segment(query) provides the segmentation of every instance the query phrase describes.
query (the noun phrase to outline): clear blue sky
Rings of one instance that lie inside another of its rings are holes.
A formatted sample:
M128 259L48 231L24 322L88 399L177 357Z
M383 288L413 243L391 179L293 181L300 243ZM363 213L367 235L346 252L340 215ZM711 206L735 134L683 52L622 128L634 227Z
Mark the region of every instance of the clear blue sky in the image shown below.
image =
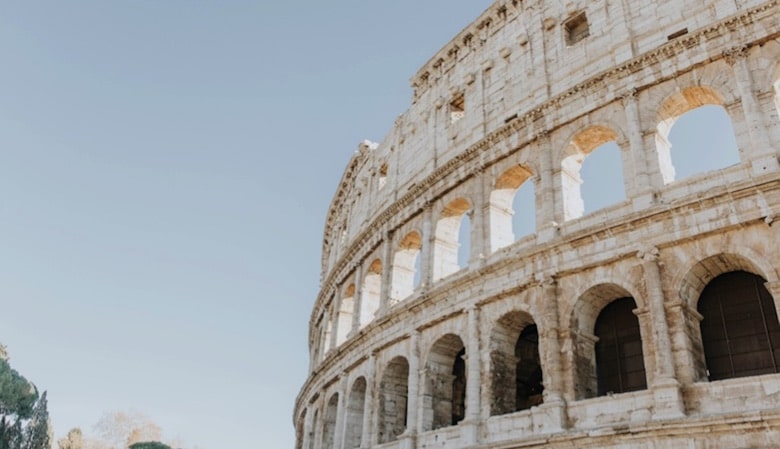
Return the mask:
M106 410L136 410L150 415L169 435L206 449L293 448L291 413L294 399L307 374L307 324L318 288L321 239L325 212L348 159L363 139L380 141L410 102L409 78L445 43L488 6L491 1L439 0L376 2L354 0L281 2L237 0L7 0L0 7L0 227L0 341L9 346L12 366L49 393L49 404L57 437L76 425L88 430Z
M57 437L76 425L88 430L105 410L130 409L146 412L169 434L206 449L293 448L294 434L291 419L293 401L307 373L307 324L318 288L321 239L325 212L348 159L362 139L381 140L410 101L409 77L440 47L487 7L490 1L441 0L374 2L356 0L283 2L236 0L7 0L0 7L0 195L0 341L9 347L12 366L49 393L50 409Z

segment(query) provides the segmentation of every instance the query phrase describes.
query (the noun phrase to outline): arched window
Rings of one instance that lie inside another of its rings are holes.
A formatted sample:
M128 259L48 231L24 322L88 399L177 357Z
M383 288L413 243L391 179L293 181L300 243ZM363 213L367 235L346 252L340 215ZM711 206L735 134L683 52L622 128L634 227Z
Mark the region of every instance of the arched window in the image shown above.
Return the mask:
M701 322L701 334L709 380L716 380L780 372L780 326L773 298L764 286L765 280L759 276L743 271L735 271L720 275L707 284L700 297L697 308L703 318Z
M345 290L342 297L339 309L337 331L337 339L336 344L339 345L345 341L352 327L352 320L354 312L355 298L355 284L350 284Z
M533 324L523 329L515 345L515 356L517 360L516 367L516 389L515 402L516 410L524 410L542 403L543 399L542 394L544 389L542 375L542 370L539 355L539 338L537 326Z
M491 416L506 414L526 409L542 403L543 386L542 381L542 370L539 356L537 328L532 319L528 314L520 312L512 312L499 319L491 335L491 355L492 391Z
M423 399L423 430L432 430L457 424L465 417L466 374L465 369L465 348L460 338L453 334L448 334L437 341L431 349L426 364L426 372L425 393Z
M497 179L495 187L490 196L491 251L495 251L512 243L520 237L533 233L535 229L535 208L534 187L531 179L532 173L528 168L518 165L507 170Z
M333 394L328 402L325 412L323 423L322 444L320 447L324 449L333 447L338 409L338 393Z
M723 98L709 87L692 87L684 90L665 101L659 113L660 118L657 126L656 143L662 177L665 184L691 176L739 163L739 154L731 120L723 105Z
M616 143L617 135L611 129L601 126L593 126L579 133L571 140L565 152L566 156L561 163L561 182L565 220L575 219L606 206L625 200L622 165L620 150Z
M392 277L391 299L395 302L402 300L410 296L419 284L419 275L418 271L420 255L422 246L422 237L417 231L413 231L408 234L400 241L399 246L394 258Z
M355 449L360 447L363 427L366 387L366 381L364 377L359 377L353 384L349 397L347 409L344 449Z
M598 395L614 394L646 389L647 385L639 323L633 311L637 307L632 297L625 297L612 302L602 310L596 322L594 334L598 338L595 347L598 387Z
M396 440L405 430L407 426L408 383L409 373L409 362L403 357L399 356L392 359L383 373L379 389L378 432L378 442L382 444Z
M380 259L375 259L369 266L364 279L362 293L360 313L360 326L363 327L373 320L380 305L381 277L382 275L382 263Z
M449 203L443 210L436 226L434 249L434 256L433 279L435 281L458 271L461 267L460 263L464 258L468 260L468 244L464 244L460 231L464 220L468 220L467 213L472 207L466 199L460 198ZM463 251L458 250L463 245Z

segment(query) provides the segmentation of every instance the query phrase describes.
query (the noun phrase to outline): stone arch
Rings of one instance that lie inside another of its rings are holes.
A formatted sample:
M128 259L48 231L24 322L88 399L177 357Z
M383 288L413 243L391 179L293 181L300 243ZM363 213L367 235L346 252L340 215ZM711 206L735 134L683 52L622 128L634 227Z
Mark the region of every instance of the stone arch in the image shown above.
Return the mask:
M447 334L437 339L428 352L425 367L425 377L423 401L423 412L422 427L423 431L433 430L457 424L465 417L466 374L465 369L465 347L461 338L454 334Z
M525 165L516 165L507 169L496 179L494 187L490 194L489 202L491 251L495 251L512 243L516 240L513 229L512 216L519 213L530 213L535 216L535 204L530 204L530 210L514 211L513 200L518 191L528 181L533 188L533 172Z
M506 414L527 409L542 402L542 368L540 359L538 331L532 315L516 310L505 314L497 320L490 334L489 346L491 366L491 395L490 412L491 416Z
M719 275L733 271L744 271L758 275L765 279L774 280L778 279L776 271L769 262L762 259L756 254L750 254L749 250L745 248L737 252L732 248L728 252L720 253L706 257L700 260L687 270L682 271L684 274L677 284L677 291L681 300L689 307L696 310L699 296L709 282Z
M599 394L598 368L596 364L596 345L599 340L595 334L597 322L603 310L612 303L623 298L631 298L637 308L641 307L640 300L626 288L615 283L599 283L589 288L580 295L574 305L570 319L570 328L572 332L573 364L571 375L573 374L575 399L582 399L594 397Z
M407 426L409 364L407 359L402 356L395 356L387 365L382 374L378 392L379 400L377 419L378 442L381 444L394 441L406 430Z
M563 214L565 220L580 218L585 212L585 202L582 195L581 186L583 182L581 175L581 170L586 158L595 151L612 142L616 144L620 140L618 135L612 128L601 125L593 125L575 134L568 142L561 160L561 189L563 204ZM620 188L624 191L622 180L622 167L619 173L621 179ZM625 198L625 192L622 197Z
M364 276L361 296L360 319L360 327L363 327L373 320L380 306L380 300L382 277L382 260L376 257L369 265Z
M338 314L336 345L341 345L347 338L351 330L355 306L355 299L356 288L354 283L350 283L343 291L341 297Z
M327 402L324 415L321 446L320 447L324 449L333 447L336 429L336 424L338 412L339 393L334 393Z
M460 270L461 266L458 262L458 250L461 245L458 238L460 228L464 219L469 219L467 214L472 208L470 201L461 197L450 201L442 210L436 225L434 247L433 281L436 281Z
M400 301L412 295L414 291L419 285L419 275L418 268L420 260L422 245L422 234L416 230L412 230L400 241L393 260L391 299L394 302Z
M669 184L677 179L672 156L672 146L669 136L675 123L683 116L705 106L718 106L728 117L733 130L733 123L725 107L726 102L722 93L709 86L699 85L685 88L668 96L660 105L656 115L656 131L655 138L658 157L659 167L664 184Z
M352 384L346 406L346 423L344 441L344 449L355 449L361 447L361 440L363 429L363 423L365 411L365 400L367 388L366 378L360 375Z

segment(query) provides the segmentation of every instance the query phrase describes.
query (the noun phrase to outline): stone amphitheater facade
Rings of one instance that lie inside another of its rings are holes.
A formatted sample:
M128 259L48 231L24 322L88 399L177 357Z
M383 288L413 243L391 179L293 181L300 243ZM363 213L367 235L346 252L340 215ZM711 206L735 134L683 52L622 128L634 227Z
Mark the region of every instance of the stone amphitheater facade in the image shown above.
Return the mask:
M780 223L780 7L777 0L588 0L498 0L427 62L412 79L413 102L380 144L364 142L349 162L330 207L324 232L321 289L310 318L310 373L295 402L294 420L298 449L410 448L554 448L733 449L780 448ZM738 163L677 180L668 135L676 119L706 104L721 107L731 121L738 149ZM579 169L592 152L608 141L619 147L625 201L584 214ZM517 239L512 230L512 214L535 216L535 231ZM458 263L459 228L466 216L470 225L468 262ZM512 210L514 194L525 185L533 186L534 198L525 210Z

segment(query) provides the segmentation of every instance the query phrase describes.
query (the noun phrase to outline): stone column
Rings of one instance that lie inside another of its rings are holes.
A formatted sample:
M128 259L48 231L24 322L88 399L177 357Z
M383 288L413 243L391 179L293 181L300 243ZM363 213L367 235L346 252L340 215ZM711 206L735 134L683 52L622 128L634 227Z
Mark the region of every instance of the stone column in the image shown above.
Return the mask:
M390 305L391 288L392 282L393 258L393 250L395 243L394 235L391 231L386 231L383 236L382 277L380 289L380 304L377 316L384 314L384 312Z
M648 309L651 318L652 340L654 348L654 373L653 384L649 387L653 389L655 401L654 416L659 419L678 417L684 415L684 407L678 381L676 380L674 362L668 325L666 316L665 301L662 285L660 266L658 260L658 248L648 246L640 249L636 255L642 260L647 295Z
M366 377L366 392L364 400L364 410L362 428L361 443L360 448L367 449L372 446L371 437L375 433L373 430L373 424L375 413L374 405L379 402L376 398L376 394L377 390L376 386L379 381L376 377L376 356L372 352L367 361L368 371Z
M539 155L540 165L539 182L538 186L540 191L537 195L536 210L537 222L536 220L537 236L540 242L550 241L557 236L557 219L562 221L563 217L562 209L559 213L555 192L555 177L554 163L550 146L549 135L545 132L538 134L535 143L536 150Z
M332 324L331 329L331 348L334 349L339 345L338 337L340 324L341 307L342 297L343 293L340 287L337 288L332 301L332 305L333 311L331 315L331 320Z
M742 148L749 154L752 172L757 175L776 170L780 167L778 160L779 155L777 149L773 148L768 135L766 131L768 127L765 121L765 113L761 111L761 107L754 90L754 85L748 61L748 49L744 47L737 47L724 52L725 61L732 67L744 114L744 118L750 138L749 148Z
M420 287L422 291L427 291L432 284L433 272L433 248L435 240L432 206L430 203L425 205L423 214L422 239L420 278L421 283Z
M484 170L480 168L474 173L477 190L472 207L471 218L471 243L469 261L470 266L476 262L484 260L486 256L490 254L489 219L489 200L486 196L485 182L486 176Z
M328 346L328 351L336 349L337 343L336 334L338 334L339 320L339 311L338 307L339 295L334 293L333 298L330 304L330 320L328 324L330 324L330 343Z
M343 372L340 376L340 381L336 420L334 432L333 449L342 449L346 426L346 396L348 389L348 372Z
M560 323L558 310L557 281L553 275L539 275L537 279L543 306L542 313L544 314L538 326L540 342L544 350L542 362L543 366L544 401L540 408L545 411L544 431L551 432L564 429L566 425L566 403L563 397L563 380L564 372L561 357L561 348L559 336Z
M466 309L467 317L467 324L466 363L466 391L465 418L462 424L463 434L466 444L474 444L478 442L480 419L480 394L481 380L480 359L481 349L479 331L479 310L477 306L470 306Z
M636 91L632 89L622 96L622 102L625 107L631 165L630 173L633 173L634 185L632 191L626 193L631 197L633 210L641 210L646 208L654 202L654 195L648 170L656 164L648 158L657 153L653 151L645 151L642 127Z
M356 333L360 328L360 318L362 306L362 286L363 268L362 263L358 263L353 267L354 273L355 290L354 295L354 307L352 319L352 325L351 334Z
M402 441L402 447L405 449L414 449L416 446L416 437L420 430L421 423L419 419L420 397L419 379L421 375L420 362L420 351L419 344L420 332L416 330L411 333L409 345L410 349L409 357L408 361L409 365L407 399L407 421L406 430L401 437Z

